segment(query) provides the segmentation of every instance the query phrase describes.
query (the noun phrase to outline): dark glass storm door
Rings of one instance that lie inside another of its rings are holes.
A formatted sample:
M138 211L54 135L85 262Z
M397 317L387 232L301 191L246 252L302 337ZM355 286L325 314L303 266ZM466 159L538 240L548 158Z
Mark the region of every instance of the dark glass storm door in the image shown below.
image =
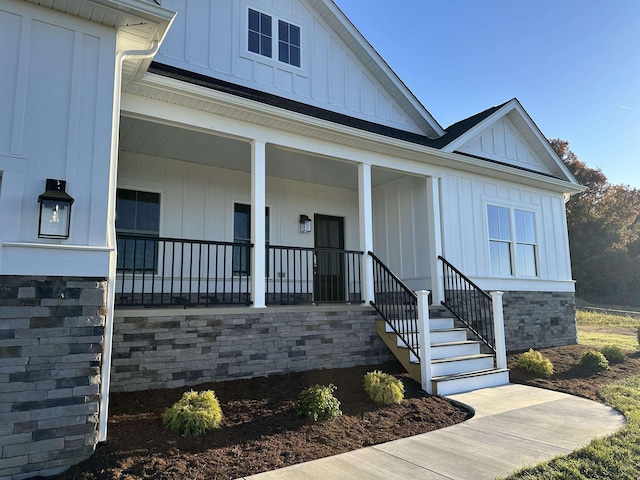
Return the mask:
M314 243L317 250L315 255L314 290L314 301L319 302L343 302L345 298L344 255L344 218L315 214L314 219Z

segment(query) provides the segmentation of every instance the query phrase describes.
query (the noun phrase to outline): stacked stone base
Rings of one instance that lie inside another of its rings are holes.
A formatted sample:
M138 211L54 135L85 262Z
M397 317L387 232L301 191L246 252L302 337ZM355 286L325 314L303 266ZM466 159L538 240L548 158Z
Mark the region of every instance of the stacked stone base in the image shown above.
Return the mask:
M93 453L98 441L99 389L105 318L98 313L104 310L106 286L105 279L65 277L0 276L0 478L19 479L57 474L87 458Z
M505 292L503 297L505 328L505 337L507 350L516 352L534 348L534 349L575 344L577 340L575 297L574 293L560 292Z
M322 307L271 307L263 311L204 310L197 314L184 311L169 313L146 314L145 310L125 315L117 311L114 323L114 347L111 378L111 391L129 391L159 388L173 388L205 382L262 376L314 369L339 368L378 363L392 359L392 355L375 331L375 320L378 316L372 309L358 306Z

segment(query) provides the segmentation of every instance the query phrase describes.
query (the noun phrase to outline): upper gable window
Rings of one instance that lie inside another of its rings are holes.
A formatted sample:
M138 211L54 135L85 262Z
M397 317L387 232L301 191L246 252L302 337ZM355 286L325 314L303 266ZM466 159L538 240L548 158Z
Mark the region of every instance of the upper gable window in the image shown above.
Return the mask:
M279 20L278 34L279 48L279 61L300 67L300 28L296 26L281 20Z
M272 20L271 16L265 14L249 8L248 19L248 47L249 51L271 58L272 56Z
M247 50L264 57L275 58L280 62L294 67L301 68L302 28L289 22L248 7L247 40Z

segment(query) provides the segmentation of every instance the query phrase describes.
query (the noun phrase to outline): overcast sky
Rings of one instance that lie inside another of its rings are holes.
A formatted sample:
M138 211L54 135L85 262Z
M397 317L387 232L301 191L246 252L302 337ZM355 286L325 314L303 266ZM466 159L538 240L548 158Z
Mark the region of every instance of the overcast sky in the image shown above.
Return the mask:
M640 188L640 0L334 0L346 15L443 127L516 96L547 138L560 138L569 141L571 150L590 167L600 167L610 181Z

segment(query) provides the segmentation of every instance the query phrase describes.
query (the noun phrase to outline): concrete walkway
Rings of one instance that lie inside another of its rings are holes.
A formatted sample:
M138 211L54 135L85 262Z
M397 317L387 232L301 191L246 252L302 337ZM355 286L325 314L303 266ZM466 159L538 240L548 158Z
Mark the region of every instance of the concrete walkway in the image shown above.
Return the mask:
M515 384L500 386L447 397L470 407L476 412L473 418L460 424L420 435L247 477L244 480L375 480L463 479L478 480L505 476L519 468L569 453L593 439L616 431L626 423L622 415L610 408L596 402L557 392Z

